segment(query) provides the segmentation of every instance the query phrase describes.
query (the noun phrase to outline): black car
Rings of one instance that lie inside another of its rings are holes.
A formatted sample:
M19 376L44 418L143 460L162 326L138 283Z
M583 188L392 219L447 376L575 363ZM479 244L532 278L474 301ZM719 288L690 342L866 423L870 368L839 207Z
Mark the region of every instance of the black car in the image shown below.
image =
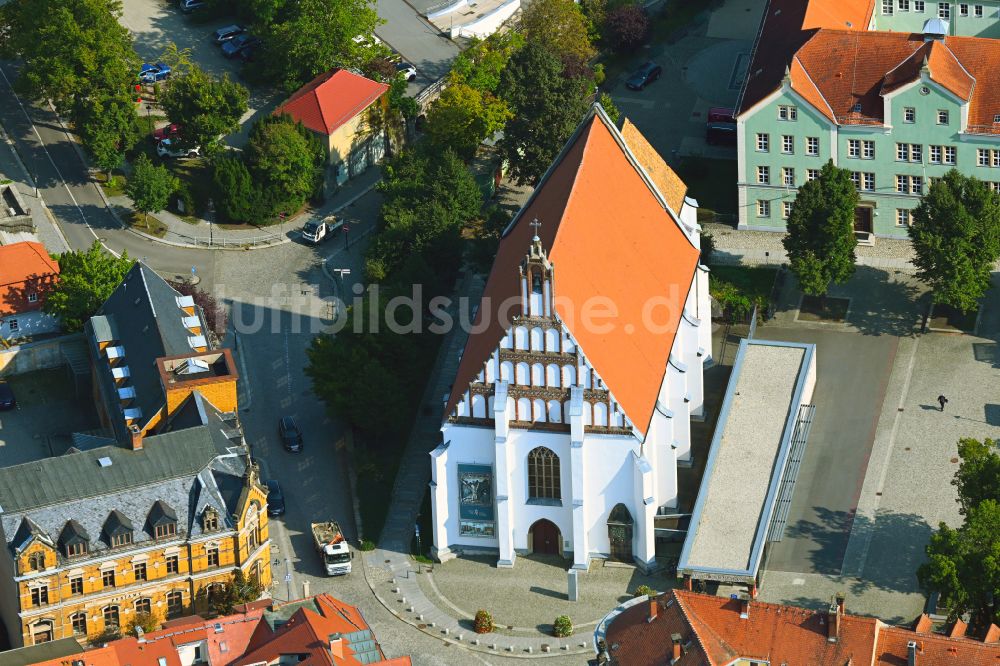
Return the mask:
M12 389L8 383L4 381L0 381L0 410L10 410L16 408L16 399Z
M279 419L279 435L286 450L292 452L301 452L303 447L303 440L301 432L298 428L291 416L286 416Z
M236 57L244 50L250 48L255 48L260 44L260 39L248 33L242 33L223 43L221 51L225 57L230 58Z
M267 493L268 515L272 517L283 515L285 512L285 504L284 497L278 482L272 479L266 481Z
M658 79L662 73L662 67L651 61L643 65L626 80L626 85L629 89L639 91L643 90L648 84Z

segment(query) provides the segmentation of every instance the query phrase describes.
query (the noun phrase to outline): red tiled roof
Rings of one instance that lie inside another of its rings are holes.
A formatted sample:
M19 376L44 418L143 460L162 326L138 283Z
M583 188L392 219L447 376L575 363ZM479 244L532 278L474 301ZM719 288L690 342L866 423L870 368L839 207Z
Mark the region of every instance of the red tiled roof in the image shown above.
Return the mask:
M555 270L555 309L635 427L644 432L650 420L699 255L671 214L655 196L650 185L630 159L616 128L595 112L586 119L502 239L476 318L477 331L469 336L445 414L449 415L500 341L511 318L520 314L519 266L528 251L535 230L532 220L542 222L537 232ZM593 326L574 325L596 300L613 303L618 314ZM661 330L654 332L643 318L643 307L653 299L664 299L671 322L657 322ZM488 316L489 327L478 330L484 316ZM518 301L509 312L503 304ZM610 321L610 332L601 328Z
M751 63L747 73L747 80L737 106L737 115L746 111L772 92L780 85L796 51L819 29L828 28L866 31L874 8L874 0L770 0L764 12L759 35L753 51Z
M370 106L390 88L387 84L377 82L343 69L335 69L318 76L298 90L283 104L274 111L275 115L286 114L317 133L329 135Z
M45 293L53 287L59 274L59 266L49 255L43 245L37 242L27 241L4 246L0 246L0 316L41 309L44 299ZM37 293L39 297L37 302L29 302L28 293Z
M1000 646L968 638L951 638L938 634L918 633L904 628L887 626L878 619L845 614L841 616L838 637L834 643L828 640L828 614L789 606L751 601L747 618L740 618L741 601L680 590L675 590L660 597L657 617L648 622L649 604L636 605L615 618L607 629L606 644L618 663L636 666L670 663L673 634L679 634L687 649L676 666L723 666L739 658L764 660L772 664L815 664L819 665L870 664L877 666L898 666L906 663L908 642L915 641L918 647L918 664L952 664L964 666L995 666L1000 658Z

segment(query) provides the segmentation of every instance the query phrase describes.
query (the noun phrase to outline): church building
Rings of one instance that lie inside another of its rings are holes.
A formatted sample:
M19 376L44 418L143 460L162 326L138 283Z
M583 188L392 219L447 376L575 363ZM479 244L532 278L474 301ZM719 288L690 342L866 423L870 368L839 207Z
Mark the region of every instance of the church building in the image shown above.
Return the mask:
M700 242L696 201L685 196L687 188L628 120L620 131L596 104L504 233L445 407L442 443L431 453L434 555L443 562L458 552L498 552L498 567L513 567L518 554L549 553L571 558L574 568L587 570L591 557L633 562L646 569L655 568L654 518L677 510L677 466L691 463L690 419L703 417L703 368L711 356L711 327L707 269L699 264Z

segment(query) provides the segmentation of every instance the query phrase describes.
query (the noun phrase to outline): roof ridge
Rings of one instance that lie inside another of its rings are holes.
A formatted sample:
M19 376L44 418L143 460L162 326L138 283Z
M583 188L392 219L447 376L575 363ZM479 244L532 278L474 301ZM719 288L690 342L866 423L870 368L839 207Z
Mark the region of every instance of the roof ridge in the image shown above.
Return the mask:
M702 638L691 622L691 613L687 607L680 590L676 589L673 592L673 596L676 602L685 622L691 630L709 666L718 666L713 659ZM684 590L683 595L695 594Z
M810 84L815 90L826 106L835 125L839 125L836 114L826 97L811 75L799 56L797 51L793 56L792 64L797 63ZM791 89L795 91L794 84ZM801 98L802 93L798 93Z

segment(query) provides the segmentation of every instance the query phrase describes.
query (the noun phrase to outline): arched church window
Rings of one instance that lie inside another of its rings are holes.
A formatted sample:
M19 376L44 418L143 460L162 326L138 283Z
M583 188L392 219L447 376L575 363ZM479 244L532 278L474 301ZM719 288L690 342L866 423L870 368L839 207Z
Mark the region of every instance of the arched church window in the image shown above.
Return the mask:
M528 499L561 499L560 478L560 462L558 456L551 450L546 447L538 447L529 452L527 460L528 466Z

